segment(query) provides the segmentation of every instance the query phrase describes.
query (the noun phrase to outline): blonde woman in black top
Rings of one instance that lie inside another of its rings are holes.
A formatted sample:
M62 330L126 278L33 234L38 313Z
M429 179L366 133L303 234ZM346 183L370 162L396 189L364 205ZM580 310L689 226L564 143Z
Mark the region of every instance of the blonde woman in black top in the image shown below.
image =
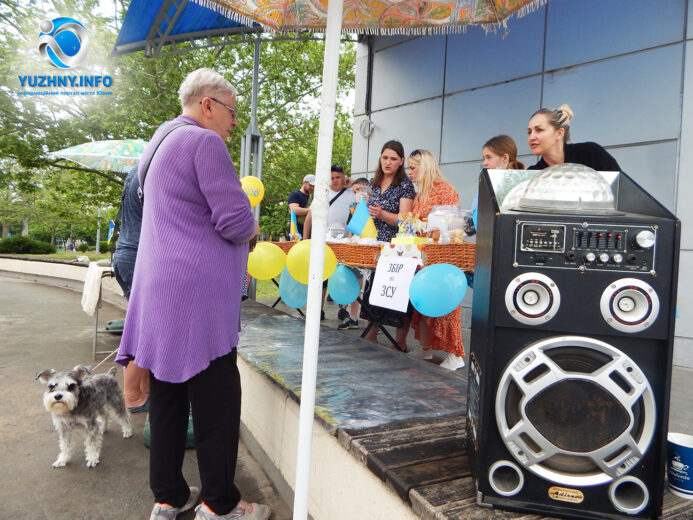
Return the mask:
M570 128L569 123L574 115L569 106L565 104L556 109L543 108L534 113L528 124L528 144L533 154L540 157L539 161L528 169L540 170L556 164L569 163L575 163L584 165L599 171L620 171L621 169L616 160L599 144L592 142L569 144L570 138Z

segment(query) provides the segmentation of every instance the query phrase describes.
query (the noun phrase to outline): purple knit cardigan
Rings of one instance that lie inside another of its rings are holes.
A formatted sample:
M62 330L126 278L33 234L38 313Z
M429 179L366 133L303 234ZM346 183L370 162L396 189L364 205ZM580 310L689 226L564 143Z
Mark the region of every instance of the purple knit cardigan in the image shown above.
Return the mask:
M186 381L209 366L211 361L230 352L237 345L240 326L241 287L248 255L247 241L254 231L254 221L248 198L243 191L223 140L213 131L204 129L190 117L180 116L158 128L157 134L171 124L183 122L190 124L177 129L164 139L151 162L144 186L144 207L141 234L125 326L116 361L124 365L132 359L141 367L149 369L157 379L174 383ZM149 145L141 158L142 164L153 153Z

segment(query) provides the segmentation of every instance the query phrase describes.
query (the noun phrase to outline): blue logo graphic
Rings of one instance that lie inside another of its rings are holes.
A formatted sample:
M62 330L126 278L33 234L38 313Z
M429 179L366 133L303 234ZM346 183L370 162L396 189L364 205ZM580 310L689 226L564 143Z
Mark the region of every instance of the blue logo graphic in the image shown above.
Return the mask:
M41 55L56 67L64 69L69 69L79 64L85 56L88 48L89 39L85 27L75 19L64 17L60 17L52 20L44 20L39 24L40 32L38 43Z

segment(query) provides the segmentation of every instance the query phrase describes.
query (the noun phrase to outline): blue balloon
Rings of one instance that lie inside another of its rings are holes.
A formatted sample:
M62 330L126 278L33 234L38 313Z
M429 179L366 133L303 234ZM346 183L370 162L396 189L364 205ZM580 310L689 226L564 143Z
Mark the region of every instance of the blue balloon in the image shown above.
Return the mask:
M478 212L478 208L475 208L473 213L472 216L472 217L474 228L478 230L477 219Z
M307 296L308 286L300 283L293 278L285 266L280 276L279 289L279 293L282 300L287 306L294 308L300 308L305 306L307 302Z
M412 305L420 314L431 317L440 317L448 314L456 309L461 303L464 298L467 288L467 280L462 270L452 264L433 264L424 268L416 274L409 288L409 294Z
M341 305L348 305L355 301L359 295L360 291L360 287L356 276L348 267L339 264L328 280L328 290L331 297L335 302Z

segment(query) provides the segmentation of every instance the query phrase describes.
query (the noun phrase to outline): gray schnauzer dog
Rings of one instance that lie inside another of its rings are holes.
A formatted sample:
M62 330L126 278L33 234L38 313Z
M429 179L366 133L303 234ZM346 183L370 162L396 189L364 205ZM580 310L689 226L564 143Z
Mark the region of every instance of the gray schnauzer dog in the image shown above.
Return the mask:
M126 408L122 392L115 377L117 368L112 367L107 374L91 375L85 366L77 366L70 372L57 372L50 368L36 375L36 379L48 386L42 398L45 409L51 413L52 419L59 436L59 454L52 466L56 468L65 466L70 459L72 431L80 426L86 430L85 449L86 465L93 468L99 463L103 437L109 415L121 425L123 437L128 439L133 433L129 413Z

